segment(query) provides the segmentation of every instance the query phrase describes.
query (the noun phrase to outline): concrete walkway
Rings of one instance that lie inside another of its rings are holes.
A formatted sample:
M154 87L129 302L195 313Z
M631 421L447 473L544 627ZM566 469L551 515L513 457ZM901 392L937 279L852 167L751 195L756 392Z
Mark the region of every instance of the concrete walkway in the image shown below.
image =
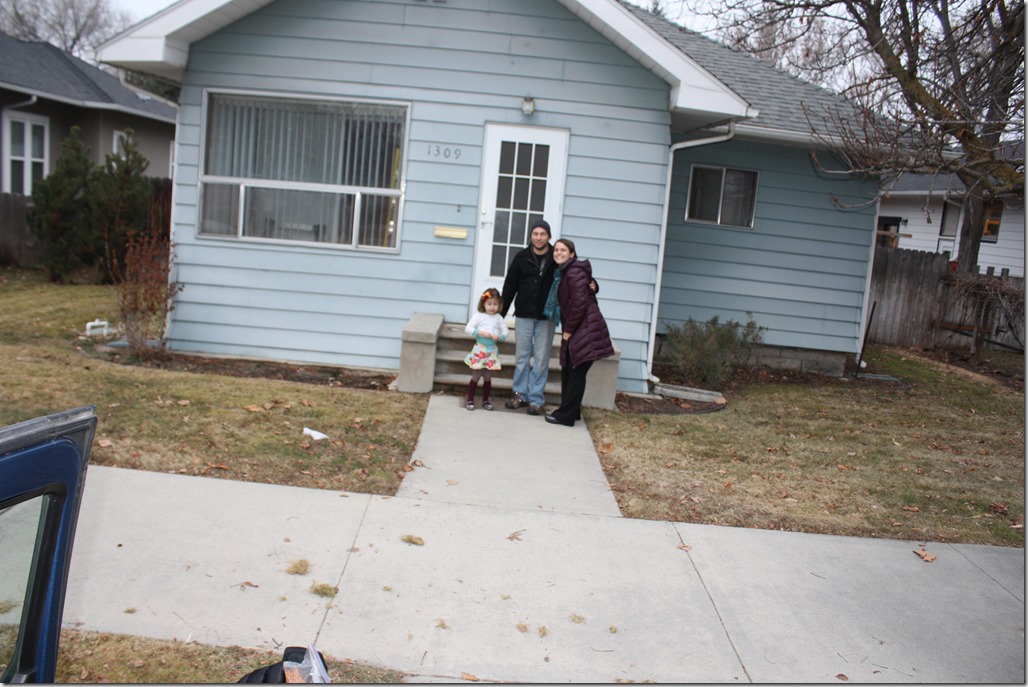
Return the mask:
M877 540L634 520L621 517L584 426L559 427L522 412L466 410L454 396L432 396L414 459L422 465L409 474L396 498L316 490L91 466L77 535L64 618L65 626L187 641L277 649L313 641L327 655L404 671L416 682L454 682L472 676L484 681L543 682L954 682L1025 683L1024 549L928 543L931 564L913 553L924 542ZM285 572L291 560L309 560L310 572L302 577ZM340 588L331 601L309 591L316 582Z

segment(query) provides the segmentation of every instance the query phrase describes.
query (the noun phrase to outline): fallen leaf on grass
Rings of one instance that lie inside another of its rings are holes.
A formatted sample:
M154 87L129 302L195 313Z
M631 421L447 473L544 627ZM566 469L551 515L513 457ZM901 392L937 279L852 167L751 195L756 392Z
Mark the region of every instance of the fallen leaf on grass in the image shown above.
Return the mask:
M920 557L926 562L931 562L935 560L936 556L928 552L923 548L918 550L914 550L914 553Z
M104 448L108 448L113 446L113 442L108 439L99 439L97 443L99 447Z
M907 511L914 512L920 512L920 511L919 507L915 506L903 506L902 509Z
M249 412L257 413L265 411L263 407L256 405L252 404L243 407Z
M207 465L209 469L214 469L229 470L230 468L223 464L213 464L207 461Z
M1002 514L1008 514L1008 505L996 502L990 503L990 507L994 512Z
M187 399L182 399L175 402L180 406L189 406L191 403L191 401Z

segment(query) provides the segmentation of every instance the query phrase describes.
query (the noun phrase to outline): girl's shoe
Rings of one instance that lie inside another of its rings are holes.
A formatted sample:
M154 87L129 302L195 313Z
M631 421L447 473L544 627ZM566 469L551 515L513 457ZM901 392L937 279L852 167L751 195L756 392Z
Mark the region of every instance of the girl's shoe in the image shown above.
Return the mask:
M490 401L483 401L483 408L488 411L492 411L494 408Z
M475 406L473 401L466 401L465 408L470 411L471 411L475 410Z

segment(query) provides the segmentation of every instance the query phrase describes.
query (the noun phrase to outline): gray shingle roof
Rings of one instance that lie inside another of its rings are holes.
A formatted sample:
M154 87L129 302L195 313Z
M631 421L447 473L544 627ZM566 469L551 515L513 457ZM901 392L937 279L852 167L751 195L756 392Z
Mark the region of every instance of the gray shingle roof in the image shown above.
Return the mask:
M830 111L855 112L854 105L841 96L802 80L751 55L734 50L699 33L674 24L640 7L619 0L621 4L672 45L680 50L760 111L757 117L745 122L749 126L775 131L809 135L810 128L803 110L805 105L818 122L828 107Z
M123 85L117 77L101 70L48 43L22 41L0 32L0 87L45 96L87 107L115 109L161 121L174 122L176 115L175 108L159 100L145 96Z

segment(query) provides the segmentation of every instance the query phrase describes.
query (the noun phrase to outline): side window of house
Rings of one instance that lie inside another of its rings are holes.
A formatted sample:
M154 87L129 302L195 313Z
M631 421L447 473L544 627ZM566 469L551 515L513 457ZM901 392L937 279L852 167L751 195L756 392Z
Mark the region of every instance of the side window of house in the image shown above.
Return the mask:
M4 140L2 148L4 161L3 192L31 196L33 184L45 177L48 172L49 122L47 118L16 112L5 113L3 120Z
M758 175L755 171L699 165L693 165L691 170L689 195L687 205L686 220L714 223L719 225L739 227L753 227L753 222Z
M1002 211L1002 202L996 201L986 202L984 209L984 224L981 242L986 243L994 243L998 241Z
M112 150L114 154L120 157L124 156L125 144L128 138L127 132L123 131L114 131L113 136L113 143Z
M362 249L395 249L402 196L408 105L390 103L324 100L230 93L207 93L203 167L201 177L201 214L199 231L202 235L311 243Z

